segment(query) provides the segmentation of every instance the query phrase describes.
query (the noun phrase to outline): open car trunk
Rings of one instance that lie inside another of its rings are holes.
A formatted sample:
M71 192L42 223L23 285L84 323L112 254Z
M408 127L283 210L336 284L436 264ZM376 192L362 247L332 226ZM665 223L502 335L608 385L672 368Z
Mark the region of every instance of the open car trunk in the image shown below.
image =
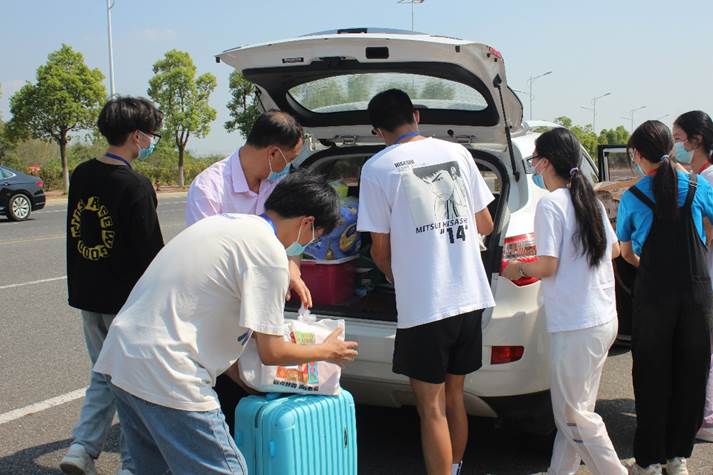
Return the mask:
M370 255L370 237L367 232L361 236L361 245L355 259L354 291L347 290L347 295L352 295L337 304L315 304L313 311L321 315L392 322L396 321L396 308L394 288L376 267ZM503 228L502 221L506 216L505 209L509 187L507 171L498 158L487 152L470 150L495 199L488 207L495 224L493 233L484 240L486 250L482 251L482 258L487 273L492 283L492 274L500 271L502 250L499 230ZM318 152L305 161L302 166L325 175L330 182L340 181L347 185L347 196L355 198L359 197L359 179L362 166L373 154L381 150L382 146L355 146L343 148L336 147ZM296 311L300 305L298 299L292 299L287 306L288 310ZM310 284L313 295L315 292L315 285L325 285L324 281Z

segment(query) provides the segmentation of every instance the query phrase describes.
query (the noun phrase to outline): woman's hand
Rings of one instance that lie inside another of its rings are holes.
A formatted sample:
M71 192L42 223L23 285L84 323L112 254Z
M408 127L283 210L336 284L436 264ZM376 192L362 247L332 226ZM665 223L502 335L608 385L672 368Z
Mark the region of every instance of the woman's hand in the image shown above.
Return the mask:
M509 260L506 267L502 272L502 276L509 280L514 281L518 280L522 277L520 273L520 268L521 262L514 260Z

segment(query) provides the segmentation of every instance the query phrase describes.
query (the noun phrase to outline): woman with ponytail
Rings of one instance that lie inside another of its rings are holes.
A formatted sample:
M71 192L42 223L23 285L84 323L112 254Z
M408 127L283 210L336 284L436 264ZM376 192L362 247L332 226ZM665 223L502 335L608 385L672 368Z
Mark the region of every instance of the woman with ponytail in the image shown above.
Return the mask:
M669 129L660 121L646 121L633 132L628 145L630 156L645 176L622 196L618 212L617 229L623 258L638 268L633 294L632 333L633 380L637 415L637 426L634 443L635 462L631 474L661 474L665 462L668 475L688 475L686 458L690 457L696 433L701 425L710 360L709 320L713 304L713 291L707 265L703 218L713 219L713 187L705 181L676 169L669 157L674 145Z
M713 142L713 121L708 114L702 111L690 111L678 117L673 126L674 149L676 160L682 163L689 163L693 173L697 173L709 183L713 184ZM706 395L703 423L696 436L699 439L713 443L713 375L709 372ZM713 236L713 226L706 220L706 232L709 247ZM707 256L709 274L713 275L713 253L709 249ZM711 372L713 372L713 355L711 363ZM711 338L713 346L713 335Z
M550 386L557 433L548 475L574 475L583 459L592 473L600 475L622 475L628 473L616 454L602 419L594 410L602 371L608 352L616 337L618 324L614 289L615 283L611 260L619 255L619 246L603 205L597 200L591 185L579 168L582 158L581 145L571 132L561 127L542 134L536 141L532 165L550 193L538 202L535 217L535 235L538 258L535 262L510 261L503 275L513 281L530 275L542 279L547 326L550 337Z

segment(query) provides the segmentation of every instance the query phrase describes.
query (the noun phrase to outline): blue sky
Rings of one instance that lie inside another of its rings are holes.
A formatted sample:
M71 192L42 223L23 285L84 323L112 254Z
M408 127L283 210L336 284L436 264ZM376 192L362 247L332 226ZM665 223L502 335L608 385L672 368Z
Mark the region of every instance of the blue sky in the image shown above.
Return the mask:
M670 125L677 115L690 109L702 109L713 115L713 0L601 0L597 1L565 0L427 0L416 7L415 30L459 37L490 44L503 53L510 87L527 91L527 77L550 70L554 73L535 82L534 118L548 120L561 115L571 116L576 123L591 123L591 114L580 106L590 106L592 97L611 91L612 95L598 101L597 129L630 123L624 118L633 107L648 106L636 114L636 121L665 116L662 120ZM398 4L396 0L308 0L297 2L278 0L205 0L200 2L184 0L117 0L112 16L116 86L120 94L145 95L152 64L173 47L190 52L200 72L211 72L218 78L218 86L210 101L219 114L207 139L192 139L188 148L199 154L231 152L244 141L238 133L229 134L222 128L227 116L229 66L215 63L213 55L235 46L296 36L311 32L344 27L369 26L410 29L411 13L409 5ZM9 118L8 98L26 81L34 80L36 67L45 62L48 54L65 42L84 54L87 65L99 68L108 76L105 0L5 0L0 6L0 81L3 91L0 108L3 118ZM528 117L528 96L521 95Z

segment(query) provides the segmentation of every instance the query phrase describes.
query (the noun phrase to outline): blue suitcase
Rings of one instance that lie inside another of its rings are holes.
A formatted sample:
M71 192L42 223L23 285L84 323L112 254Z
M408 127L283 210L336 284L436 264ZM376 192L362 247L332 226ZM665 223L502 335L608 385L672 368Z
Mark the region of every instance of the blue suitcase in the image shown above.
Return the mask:
M235 442L247 461L248 475L357 475L357 444L354 400L350 393L342 389L340 396L294 395L285 396L270 394L266 396L251 396L241 399L236 410Z

